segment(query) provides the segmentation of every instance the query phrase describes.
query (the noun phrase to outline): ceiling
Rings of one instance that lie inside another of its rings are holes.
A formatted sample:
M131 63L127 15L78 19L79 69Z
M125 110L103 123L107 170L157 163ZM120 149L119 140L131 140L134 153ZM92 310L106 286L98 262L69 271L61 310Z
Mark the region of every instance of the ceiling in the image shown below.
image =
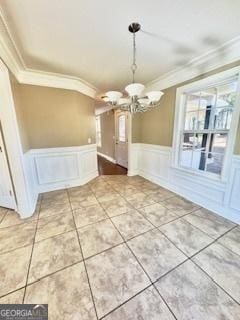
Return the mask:
M131 80L130 66L132 57L132 39L127 27L133 21L141 22L142 31L137 34L137 60L138 68L136 77L138 81L146 84L160 76L173 70L239 36L240 24L239 14L240 10L240 0L150 0L146 1L126 0L89 0L85 1L79 0L0 0L1 7L10 32L27 68L32 69L63 74L80 78L94 86L101 92L111 89L122 90Z

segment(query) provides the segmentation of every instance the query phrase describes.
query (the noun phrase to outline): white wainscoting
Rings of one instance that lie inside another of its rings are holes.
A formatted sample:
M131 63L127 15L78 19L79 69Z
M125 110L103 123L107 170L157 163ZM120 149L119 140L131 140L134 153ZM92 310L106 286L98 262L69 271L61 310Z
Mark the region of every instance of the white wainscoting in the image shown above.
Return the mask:
M27 164L26 167L28 171L28 175L35 197L40 193L50 191L72 187L81 185L86 183L97 176L98 176L97 161L97 149L95 144L87 145L75 147L38 149L33 149L25 153L25 160Z
M129 143L128 146L128 171L127 175L130 176L138 175L139 173L139 153L141 145L142 144L136 143L132 143L134 144Z
M153 182L154 182L186 198L235 222L240 223L240 156L233 156L231 168L228 181L224 182L217 179L210 179L199 174L172 167L172 149L168 147L145 144L131 144L130 150L131 154L130 159L131 166L130 175L134 175L138 174Z
M238 212L240 209L240 156L234 156L233 159L232 163L230 180L228 192L226 195L226 202L230 204L229 205L232 210L236 210Z

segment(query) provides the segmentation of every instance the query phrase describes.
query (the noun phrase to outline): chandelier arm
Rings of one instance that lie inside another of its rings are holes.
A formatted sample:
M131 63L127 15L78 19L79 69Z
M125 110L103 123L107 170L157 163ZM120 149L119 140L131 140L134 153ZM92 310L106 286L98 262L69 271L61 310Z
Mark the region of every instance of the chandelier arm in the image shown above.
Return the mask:
M135 83L135 76L137 68L136 59L136 33L141 29L141 25L138 23L133 23L129 26L129 30L133 35L133 43L132 41L133 48L132 63L131 67L132 75L132 84L128 85L124 90L128 93L128 97L122 98L122 93L117 91L110 91L106 93L107 94L101 98L113 109L119 109L127 111L133 114L138 112L142 113L154 107L160 106L160 99L164 92L158 91L151 91L146 94L143 97L142 93L145 88L143 84L139 83Z

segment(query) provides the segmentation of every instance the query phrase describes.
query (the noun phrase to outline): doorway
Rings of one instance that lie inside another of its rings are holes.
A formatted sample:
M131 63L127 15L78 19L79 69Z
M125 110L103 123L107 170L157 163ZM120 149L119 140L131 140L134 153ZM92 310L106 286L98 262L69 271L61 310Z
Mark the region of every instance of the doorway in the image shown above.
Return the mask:
M128 113L125 111L116 111L115 114L115 132L116 130L115 137L115 153L116 163L121 166L127 169L128 167Z
M11 209L15 209L15 200L12 182L9 166L7 154L5 145L4 140L2 128L0 122L0 207L3 207Z
M117 110L109 110L96 116L96 137L98 156L98 170L100 175L126 175L128 171L128 136L129 132L128 127L128 112Z

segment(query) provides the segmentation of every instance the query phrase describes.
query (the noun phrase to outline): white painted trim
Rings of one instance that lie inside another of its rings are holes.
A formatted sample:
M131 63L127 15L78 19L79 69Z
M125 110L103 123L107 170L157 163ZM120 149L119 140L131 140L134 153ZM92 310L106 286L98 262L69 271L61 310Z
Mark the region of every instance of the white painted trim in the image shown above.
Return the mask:
M116 160L109 156L100 152L97 152L98 155L102 157L115 164L116 164Z
M113 108L112 106L104 106L102 107L96 107L95 112L95 114L96 116L101 115L101 114L114 109Z
M12 177L17 200L16 210L23 218L29 216L34 212L36 203L36 198L33 193L30 186L26 170L21 143L18 126L15 109L11 88L8 69L0 59L0 89L1 103L0 114L5 140L6 147L8 155L9 163Z
M141 144L139 143L129 143L128 156L128 171L127 175L130 176L138 175L139 173L139 154L141 146Z
M17 75L17 79L19 83L26 84L42 86L57 88L70 90L74 90L84 94L92 98L95 98L97 90L98 89L83 80L79 78L75 77L71 77L66 75L35 70L29 69L19 71Z
M150 82L146 86L146 90L162 90L184 82L211 71L226 65L240 60L240 37L236 37L221 46L210 51L192 60L188 63L182 67L176 68L176 69L164 74L158 78ZM221 57L221 59L218 58Z
M1 121L0 124L0 161L1 171L4 171L0 173L1 177L0 182L1 189L0 187L0 197L1 201L0 202L0 206L15 210L16 208L16 200L15 198L13 185L10 171L9 162L7 156L6 149L4 144L4 140L3 133L1 127Z
M0 56L15 76L20 83L53 87L71 90L76 90L91 97L95 97L97 92L101 91L93 85L79 78L57 73L50 73L37 70L27 69L19 50L9 29L5 18L1 10L0 15L0 25L2 25L0 39ZM192 60L182 67L180 67L162 75L158 78L146 84L146 90L162 90L172 86L194 78L200 75L233 62L240 60L240 37L237 37L214 49Z
M25 160L28 164L28 168L29 174L32 178L32 188L36 194L49 191L73 187L85 184L92 179L98 176L97 163L97 153L96 144L89 144L89 145L61 148L54 148L34 149L30 150L24 154Z
M95 98L97 91L100 91L96 87L82 79L78 77L75 77L58 73L46 72L44 71L27 68L23 58L14 40L14 38L9 29L5 18L1 8L0 9L0 25L1 29L0 38L0 56L4 62L11 71L15 76L19 83L51 87L77 91L93 98Z
M240 67L237 67L224 71L194 82L188 84L178 88L176 93L175 114L174 126L173 141L173 150L172 165L175 169L187 172L188 171L195 175L208 177L209 181L220 180L218 181L226 182L228 178L228 173L230 169L235 143L240 111ZM237 97L233 114L231 126L229 133L227 150L226 150L222 173L221 176L216 176L206 172L201 172L198 170L189 169L185 169L179 166L178 162L179 156L179 148L181 139L180 134L184 121L185 101L187 93L204 88L211 86L216 83L219 83L235 75L238 75L238 82Z
M162 153L163 154L170 153L172 152L172 148L168 146L155 145L149 144L145 144L141 143L141 148L146 150L150 150L152 152Z
M31 149L26 152L25 155L34 155L54 153L64 153L77 152L81 152L88 151L91 149L96 149L96 144L89 144L87 145L76 146L66 147L56 147L35 149Z
M0 56L3 61L8 67L14 75L17 75L18 73L24 66L22 59L18 50L8 27L5 19L3 15L2 9L0 6L0 24L1 28L0 39Z
M172 150L170 147L136 143L138 144L131 144L131 158L130 162L132 165L130 173L131 175L135 175L139 174L147 179L180 195L187 199L196 203L201 206L218 214L235 222L240 223L240 199L239 195L240 185L240 156L234 155L231 162L231 167L228 173L228 177L227 182L212 180L204 176L200 176L193 173L179 170L177 170L171 166Z

